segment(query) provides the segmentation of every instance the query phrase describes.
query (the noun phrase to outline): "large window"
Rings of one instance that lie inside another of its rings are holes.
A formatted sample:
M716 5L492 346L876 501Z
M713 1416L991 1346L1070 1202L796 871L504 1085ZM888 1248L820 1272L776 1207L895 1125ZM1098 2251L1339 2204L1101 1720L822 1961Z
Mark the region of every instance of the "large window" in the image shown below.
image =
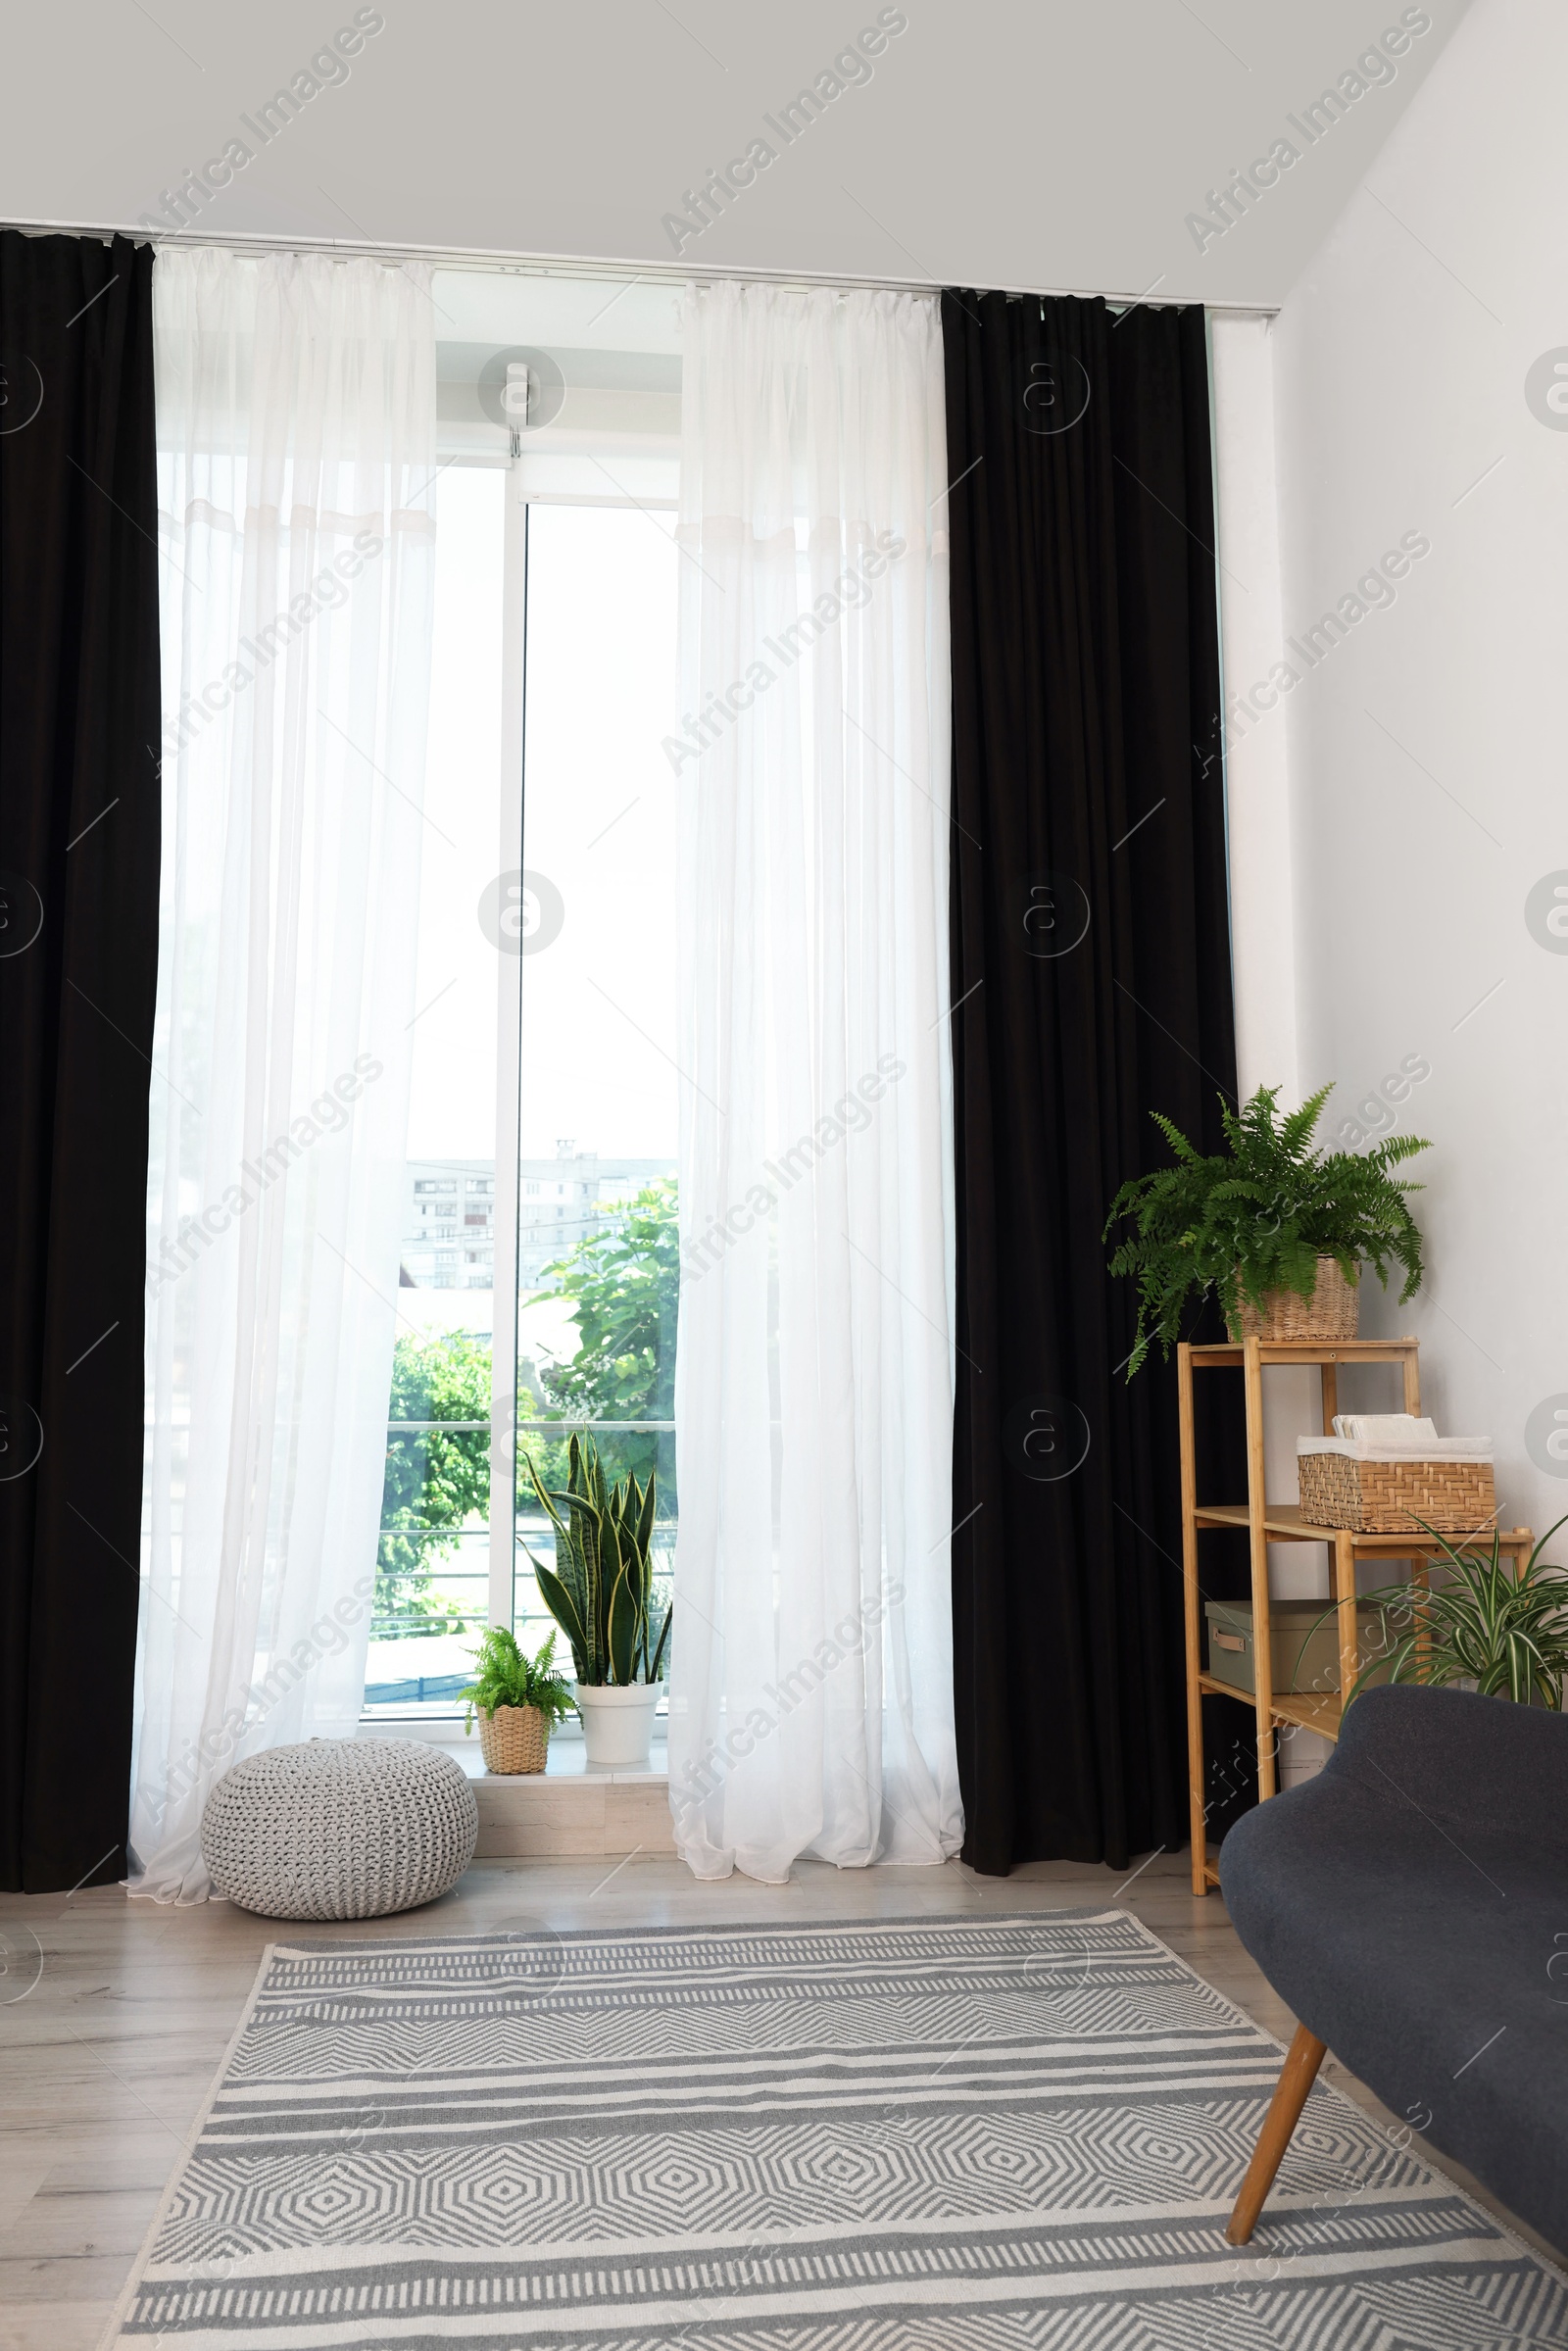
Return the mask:
M530 500L517 463L451 465L439 483L437 609L415 1044L396 1345L367 1708L371 1715L451 1714L480 1626L510 1620L530 1648L549 1631L527 1554L551 1555L528 1462L549 1488L563 1485L570 1432L591 1430L610 1476L658 1477L661 1562L667 1575L675 1510L672 1405L676 1298L673 793L660 742L674 723L676 560L672 514L645 503Z
M369 1711L452 1710L478 1624L487 1622L497 1175L499 1008L495 952L475 917L477 894L495 873L503 836L507 471L455 464L438 481L436 610L422 853L413 1069L385 1483L366 1698Z
M532 1637L549 1629L526 1554L550 1556L548 1526L522 1462L531 1458L546 1489L563 1487L569 1428L591 1428L609 1478L657 1476L661 1562L667 1574L675 1499L672 1399L677 1282L673 781L662 753L675 678L676 563L672 516L629 507L536 506L530 508L523 835L531 932L522 960L516 1330L519 1484L514 1610Z

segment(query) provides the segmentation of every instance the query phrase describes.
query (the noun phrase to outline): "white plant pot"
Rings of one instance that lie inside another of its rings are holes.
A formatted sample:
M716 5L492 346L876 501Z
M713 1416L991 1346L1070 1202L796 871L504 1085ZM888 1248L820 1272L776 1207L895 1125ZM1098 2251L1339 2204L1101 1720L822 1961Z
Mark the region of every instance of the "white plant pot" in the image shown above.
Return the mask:
M646 1769L649 1763L654 1721L662 1684L586 1686L576 1682L574 1692L583 1723L588 1767L600 1769Z

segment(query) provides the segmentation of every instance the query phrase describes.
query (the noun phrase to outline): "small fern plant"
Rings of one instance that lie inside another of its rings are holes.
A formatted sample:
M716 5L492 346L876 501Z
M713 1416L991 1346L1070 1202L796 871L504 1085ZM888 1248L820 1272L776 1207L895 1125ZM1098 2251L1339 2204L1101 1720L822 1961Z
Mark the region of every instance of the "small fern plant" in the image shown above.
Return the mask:
M1216 1295L1232 1327L1239 1321L1243 1298L1263 1312L1266 1292L1288 1290L1311 1298L1319 1257L1333 1256L1352 1283L1362 1262L1370 1263L1387 1289L1391 1262L1402 1269L1401 1303L1417 1291L1423 1274L1422 1243L1405 1195L1421 1187L1392 1172L1429 1145L1413 1135L1392 1135L1364 1152L1316 1151L1311 1140L1332 1086L1324 1086L1292 1113L1277 1111L1279 1087L1261 1088L1237 1110L1220 1102L1227 1152L1203 1155L1166 1116L1152 1113L1175 1156L1175 1165L1124 1183L1111 1204L1104 1237L1118 1224L1130 1226L1109 1259L1109 1272L1138 1282L1138 1318L1127 1377L1137 1373L1156 1339L1167 1357L1189 1308Z
M479 1646L472 1653L478 1669L474 1681L458 1694L466 1702L466 1736L471 1735L474 1711L491 1717L499 1707L531 1707L546 1715L553 1726L575 1711L570 1685L553 1666L557 1635L552 1629L535 1658L526 1657L509 1627L492 1626L483 1633Z

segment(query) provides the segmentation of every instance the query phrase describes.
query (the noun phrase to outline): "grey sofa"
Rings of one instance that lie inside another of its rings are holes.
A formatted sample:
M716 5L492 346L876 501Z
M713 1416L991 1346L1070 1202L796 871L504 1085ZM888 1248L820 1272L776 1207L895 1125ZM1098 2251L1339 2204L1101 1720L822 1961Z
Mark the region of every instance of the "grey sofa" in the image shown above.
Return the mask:
M1543 1709L1447 1690L1393 1685L1369 1689L1348 1709L1337 1748L1321 1775L1246 1814L1220 1848L1221 1888L1240 1938L1301 2023L1232 2223L1232 2241L1246 2242L1326 2046L1400 2117L1466 2167L1553 2244L1568 2249L1568 1718Z

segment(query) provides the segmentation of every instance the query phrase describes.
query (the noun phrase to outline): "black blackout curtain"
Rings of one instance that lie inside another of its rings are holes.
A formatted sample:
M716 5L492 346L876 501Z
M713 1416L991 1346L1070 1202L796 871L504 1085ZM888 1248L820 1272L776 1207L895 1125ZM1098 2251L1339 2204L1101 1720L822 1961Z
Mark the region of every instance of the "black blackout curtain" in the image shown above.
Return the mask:
M1108 1279L1101 1228L1119 1184L1166 1157L1149 1113L1157 1108L1217 1149L1217 1098L1235 1087L1225 856L1208 381L1202 310L1135 309L1119 318L1100 301L944 295L952 563L954 786L952 954L958 1243L954 1575L956 1704L968 1862L988 1873L1046 1857L1111 1862L1188 1838L1174 1375L1155 1359L1129 1388L1120 1367L1133 1341L1132 1287Z
M5 1072L0 1159L0 1886L38 1892L112 1881L124 1873L139 1544L145 1197L159 874L159 642L150 247L0 232L0 1023Z

